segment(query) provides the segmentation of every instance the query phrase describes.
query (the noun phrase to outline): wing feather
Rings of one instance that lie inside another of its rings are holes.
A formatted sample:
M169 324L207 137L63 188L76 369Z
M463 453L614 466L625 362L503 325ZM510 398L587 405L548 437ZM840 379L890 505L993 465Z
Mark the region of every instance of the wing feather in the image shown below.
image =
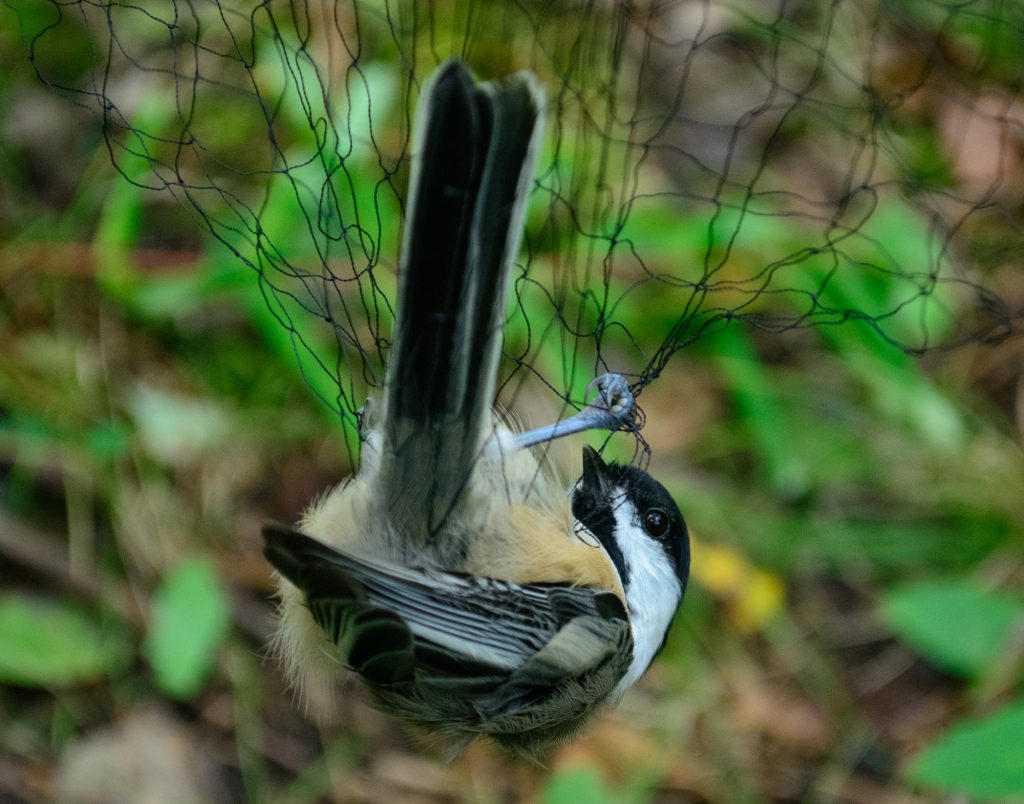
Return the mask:
M544 648L569 622L578 617L626 620L620 600L609 591L555 584L518 584L497 579L481 578L435 569L407 567L345 554L297 531L276 527L264 528L267 558L291 582L307 594L307 603L327 621L338 622L339 616L330 614L330 606L348 606L354 589L364 603L395 613L404 621L417 641L421 640L472 660L505 670L515 669ZM348 578L346 596L326 595L320 587L312 587L306 580L323 565Z

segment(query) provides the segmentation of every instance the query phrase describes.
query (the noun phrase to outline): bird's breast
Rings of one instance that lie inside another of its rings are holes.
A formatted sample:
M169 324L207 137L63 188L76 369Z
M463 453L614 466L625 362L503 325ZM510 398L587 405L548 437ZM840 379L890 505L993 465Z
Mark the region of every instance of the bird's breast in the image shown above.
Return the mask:
M468 554L466 571L476 575L502 578L518 583L569 583L577 586L609 590L615 594L625 603L621 580L604 547L583 540L576 535L572 516L567 501L563 510L547 510L524 504L510 504L502 515L491 520L492 530L485 538L475 539Z

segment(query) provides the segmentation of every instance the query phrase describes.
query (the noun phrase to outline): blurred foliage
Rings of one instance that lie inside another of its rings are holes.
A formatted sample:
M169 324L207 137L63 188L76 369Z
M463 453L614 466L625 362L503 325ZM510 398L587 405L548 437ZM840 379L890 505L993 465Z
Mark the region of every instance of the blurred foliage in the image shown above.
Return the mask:
M592 767L568 767L551 775L543 788L541 801L545 804L569 804L573 802L584 801L600 804L611 801L611 795L597 770Z
M195 695L205 683L226 635L229 623L227 604L214 571L209 562L193 559L184 562L171 573L154 592L152 621L143 648L153 668L157 685L166 693L177 698L188 699Z
M582 739L552 757L549 768L521 767L478 745L450 765L353 696L323 733L296 704L273 662L263 660L273 605L257 529L265 519L294 520L308 501L351 471L330 376L308 361L333 345L311 321L284 315L244 261L248 241L217 242L170 198L126 183L112 168L96 120L37 85L16 24L44 27L49 11L18 2L19 17L0 9L0 110L0 683L0 794L12 800L97 800L116 783L139 799L172 800L166 790L195 792L194 800L359 801L940 801L947 790L977 796L1024 795L1021 625L1024 582L1024 464L1021 460L1021 344L976 344L919 360L893 348L863 321L775 334L736 324L708 333L676 357L642 395L654 472L674 492L695 534L693 583L662 657L641 685ZM804 249L808 235L798 224L726 201L710 226L654 199L635 208L621 236L670 261L721 259L721 268L777 260ZM899 197L884 196L873 217L844 243L846 260L893 266L927 261L929 225ZM981 13L953 14L936 3L914 2L903 12L916 26L943 25L950 42L990 41L1000 90L1017 94L1024 64ZM908 163L922 184L955 182L957 157L944 146L935 120L922 114L897 132ZM886 310L891 276L847 271L828 286L824 304ZM276 241L301 252L306 219L282 186L270 186L260 219ZM675 319L669 299L640 291L616 311L630 331L653 343ZM357 173L368 152L349 162L350 204L378 211L396 231L399 203ZM893 325L934 330L936 311L958 303L935 288L900 310ZM586 372L543 350L529 359L581 397ZM217 115L216 147L246 159L247 120ZM284 91L279 136L297 147L311 135L293 96ZM58 66L69 83L85 75L92 55L73 37ZM366 91L382 111L400 102L386 71L366 76ZM138 107L136 125L159 131L167 99L156 94ZM1021 253L1008 250L1004 292L1024 298ZM814 289L833 266L809 259L792 279ZM508 352L526 356L530 334L512 322ZM118 166L141 179L149 168L129 155ZM540 305L541 288L526 287L518 303ZM393 299L393 275L380 271L381 293ZM633 446L624 439L609 446L625 459ZM355 120L351 147L367 141ZM531 242L545 242L534 218ZM983 12L1017 13L996 3Z
M993 594L964 579L947 577L892 588L885 597L882 608L886 620L909 643L943 669L972 680L980 680L989 672L1000 667L1002 658L1013 653L1013 645L1024 633L1024 598Z
M917 758L911 769L910 776L923 784L966 792L970 795L985 798L1023 795L1024 762L1020 748L1021 735L1024 731L1024 701L1019 701L996 714L980 720L963 723L942 737L940 741Z
M101 680L123 663L126 647L122 641L104 634L92 617L61 600L33 600L24 596L9 594L0 599L0 642L6 647L0 658L0 678L6 683L29 687L64 687Z

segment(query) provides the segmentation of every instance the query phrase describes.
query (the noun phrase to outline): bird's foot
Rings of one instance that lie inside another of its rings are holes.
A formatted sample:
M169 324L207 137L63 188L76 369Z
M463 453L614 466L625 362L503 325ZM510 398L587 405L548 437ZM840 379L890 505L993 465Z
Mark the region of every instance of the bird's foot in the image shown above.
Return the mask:
M596 387L597 393L596 398L589 402L581 412L566 420L515 435L515 444L521 448L530 447L569 435L595 429L613 431L621 429L635 430L635 399L625 378L621 374L607 373L594 379L587 387L588 397Z

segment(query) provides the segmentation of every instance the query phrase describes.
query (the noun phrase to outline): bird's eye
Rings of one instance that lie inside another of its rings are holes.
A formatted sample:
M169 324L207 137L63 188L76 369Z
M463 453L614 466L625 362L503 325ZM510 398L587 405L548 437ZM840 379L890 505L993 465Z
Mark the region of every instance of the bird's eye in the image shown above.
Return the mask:
M647 511L644 516L643 526L646 532L652 537L659 538L665 535L669 528L669 517L663 510L654 508Z

